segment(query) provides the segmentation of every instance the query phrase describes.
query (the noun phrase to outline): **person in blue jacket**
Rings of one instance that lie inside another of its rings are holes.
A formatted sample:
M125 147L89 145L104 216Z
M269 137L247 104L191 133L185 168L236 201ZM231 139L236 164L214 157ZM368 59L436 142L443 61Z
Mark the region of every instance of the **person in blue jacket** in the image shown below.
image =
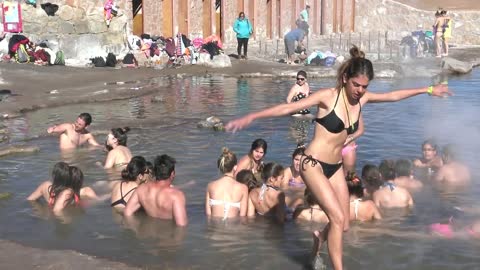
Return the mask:
M236 20L233 27L234 32L237 34L237 41L238 43L237 48L237 52L240 59L247 59L248 43L249 38L253 31L252 27L249 20L246 17L244 12L243 11L239 13L239 17ZM241 55L241 50L243 46L243 55Z

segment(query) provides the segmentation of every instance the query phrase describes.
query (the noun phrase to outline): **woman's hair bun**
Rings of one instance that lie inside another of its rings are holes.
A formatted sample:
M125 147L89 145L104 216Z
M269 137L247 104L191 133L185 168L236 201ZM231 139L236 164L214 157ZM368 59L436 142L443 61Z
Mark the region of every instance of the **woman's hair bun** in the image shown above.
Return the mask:
M130 128L129 127L126 127L122 128L122 130L125 134L126 133L130 131Z
M349 51L352 58L365 58L365 53L358 48L357 46L353 46L350 50L351 51Z

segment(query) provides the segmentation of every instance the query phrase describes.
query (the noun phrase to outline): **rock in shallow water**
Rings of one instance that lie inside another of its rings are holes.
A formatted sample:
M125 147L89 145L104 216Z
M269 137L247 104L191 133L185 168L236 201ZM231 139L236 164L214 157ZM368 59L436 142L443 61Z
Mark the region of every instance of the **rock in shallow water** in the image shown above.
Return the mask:
M215 116L210 116L212 117L209 117L205 120L204 121L200 121L197 125L198 128L210 128L216 131L220 131L224 130L224 126L222 120Z
M473 64L461 61L460 61L450 57L446 57L442 59L442 61L441 65L443 69L446 69L454 73L463 74L470 73L473 68Z

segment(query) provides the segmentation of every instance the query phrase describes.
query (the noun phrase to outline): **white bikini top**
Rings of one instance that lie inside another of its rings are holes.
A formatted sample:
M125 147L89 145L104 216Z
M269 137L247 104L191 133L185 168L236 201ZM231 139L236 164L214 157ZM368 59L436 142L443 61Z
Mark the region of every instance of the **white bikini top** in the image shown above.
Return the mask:
M229 212L230 208L233 207L240 209L240 202L228 202L221 200L209 199L209 206L214 206L223 205L224 207L224 211L223 220L226 220Z
M359 202L363 200L360 198L358 198L356 199L352 201L350 201L354 203L354 208L355 220L358 220L358 212Z

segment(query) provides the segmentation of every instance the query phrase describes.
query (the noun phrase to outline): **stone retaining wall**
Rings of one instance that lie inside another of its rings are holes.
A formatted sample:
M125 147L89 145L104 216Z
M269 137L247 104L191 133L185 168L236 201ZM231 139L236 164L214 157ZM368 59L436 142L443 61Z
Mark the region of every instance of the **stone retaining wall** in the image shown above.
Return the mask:
M390 0L356 0L357 8L355 23L357 32L379 31L382 32L388 31L391 38L399 40L405 35L417 30L431 30L435 19L434 15L435 11L429 11L421 10ZM453 20L452 38L450 44L480 45L480 11L449 11L448 13Z
M104 0L50 0L49 3L56 4L60 7L54 16L48 16L38 3L36 8L30 5L22 4L23 34L33 41L48 40L53 45L64 51L66 58L87 59L94 56L105 55L109 52L113 52L117 54L125 49L125 43L126 33L131 33L131 23L132 19L131 4L131 0L117 0L115 1L119 8L119 16L113 18L108 29L104 20L103 11Z

